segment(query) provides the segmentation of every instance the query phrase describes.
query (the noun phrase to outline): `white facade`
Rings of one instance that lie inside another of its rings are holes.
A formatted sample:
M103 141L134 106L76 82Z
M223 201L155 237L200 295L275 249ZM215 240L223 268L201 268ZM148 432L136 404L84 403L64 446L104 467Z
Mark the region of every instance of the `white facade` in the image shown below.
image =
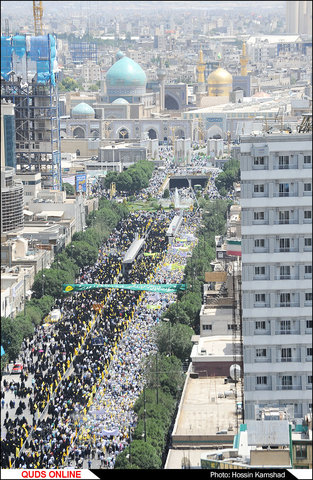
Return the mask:
M312 134L278 134L260 136L242 136L241 144L242 270L242 299L244 355L245 417L253 420L255 406L264 407L270 406L281 407L292 404L295 418L303 418L312 406L312 284L312 231L312 190L311 168L312 164Z

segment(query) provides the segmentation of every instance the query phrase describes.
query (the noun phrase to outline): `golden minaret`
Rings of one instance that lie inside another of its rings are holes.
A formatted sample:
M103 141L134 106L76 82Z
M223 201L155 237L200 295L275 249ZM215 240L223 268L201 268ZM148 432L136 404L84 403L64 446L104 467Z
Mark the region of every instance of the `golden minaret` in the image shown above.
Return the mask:
M198 74L197 79L197 83L203 83L205 82L204 73L205 69L205 65L203 59L203 53L202 49L200 49L199 54L199 58L197 66L197 72Z
M246 44L247 43L243 42L242 50L242 54L240 58L241 70L241 76L247 76L247 70L248 58L246 54Z

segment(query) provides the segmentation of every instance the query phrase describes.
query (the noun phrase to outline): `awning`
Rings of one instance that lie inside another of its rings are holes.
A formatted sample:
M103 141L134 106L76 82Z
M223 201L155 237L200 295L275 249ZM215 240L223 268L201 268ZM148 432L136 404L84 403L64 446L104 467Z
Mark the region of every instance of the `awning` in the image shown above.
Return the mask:
M23 210L23 214L27 216L31 216L34 215L34 212L32 212L28 210Z

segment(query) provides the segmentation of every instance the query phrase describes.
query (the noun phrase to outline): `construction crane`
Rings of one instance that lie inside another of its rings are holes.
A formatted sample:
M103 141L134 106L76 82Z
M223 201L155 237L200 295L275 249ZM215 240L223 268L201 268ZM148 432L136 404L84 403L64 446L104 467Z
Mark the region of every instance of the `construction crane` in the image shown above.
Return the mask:
M33 1L33 10L34 24L35 36L43 35L42 20L43 14L43 10L42 1Z

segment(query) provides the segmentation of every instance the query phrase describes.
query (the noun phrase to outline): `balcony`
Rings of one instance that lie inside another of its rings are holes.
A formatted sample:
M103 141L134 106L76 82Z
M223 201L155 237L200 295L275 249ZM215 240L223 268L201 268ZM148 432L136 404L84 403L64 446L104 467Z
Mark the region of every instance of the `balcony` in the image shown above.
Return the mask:
M301 362L301 358L299 354L298 356L288 357L284 357L278 356L276 360L278 362L286 363L293 362Z
M296 163L287 163L289 164L284 164L278 165L280 164L273 165L273 170L281 170L292 169L296 169L298 168L298 164Z
M274 220L273 224L274 223L276 225L293 224L297 224L299 223L298 220L292 219L281 219L277 220Z
M298 193L296 192L274 192L273 195L273 197L297 197L298 195Z
M278 385L276 386L276 390L301 390L302 388L303 387L299 384L300 385Z
M283 275L275 275L274 279L277 280L299 280L299 275L292 275L284 274L286 275L281 274Z
M269 308L270 306L270 304L268 303L262 302L264 303L259 302L261 303L254 303L254 308Z
M265 330L258 329L254 331L254 335L271 335L271 331L269 329Z
M279 247L274 249L274 253L288 253L288 252L292 253L299 252L299 248L295 247Z
M255 390L272 390L272 387L269 385L255 385Z
M279 302L281 303L276 303L275 306L276 308L281 307L299 307L300 305L300 303L298 302Z
M255 362L258 363L271 363L271 358L267 357L255 357Z
M283 330L277 330L275 331L275 335L299 335L300 333L300 329L296 329L292 330L290 329L287 329Z

